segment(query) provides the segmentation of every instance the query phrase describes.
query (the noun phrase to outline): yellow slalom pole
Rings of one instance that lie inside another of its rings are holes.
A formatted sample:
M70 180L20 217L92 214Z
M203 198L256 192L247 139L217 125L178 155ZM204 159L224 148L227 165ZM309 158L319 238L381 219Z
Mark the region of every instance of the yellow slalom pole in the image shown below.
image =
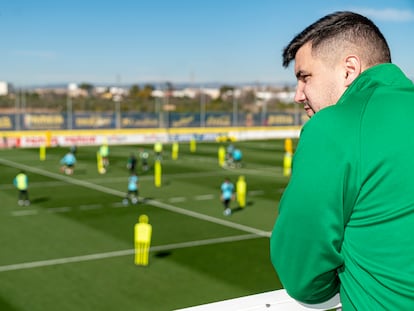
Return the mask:
M102 157L100 152L98 150L97 155L97 165L98 173L103 174L107 173L106 172L106 170L104 166Z
M220 146L218 150L218 162L220 167L224 167L225 166L226 150L224 146Z
M50 130L49 130L45 132L47 133L45 135L46 139L46 146L49 147L51 146L52 134Z
M283 163L283 175L285 176L289 176L291 175L292 159L292 154L290 152L286 152L284 156Z
M190 141L190 150L192 153L196 152L196 142L195 138L192 138Z
M156 160L154 164L154 182L156 187L161 187L161 177L162 173L161 162L160 160Z
M45 161L46 159L46 147L45 145L41 145L39 151L39 157L41 161Z
M285 141L285 152L290 153L292 154L293 152L293 143L291 138L286 138Z
M137 224L135 224L134 229L134 235L135 257L135 264L138 265L147 266L149 261L149 254L152 232L152 226L148 222L148 216L143 214L139 216L139 220Z
M291 174L292 161L293 147L292 139L290 138L286 138L285 141L285 152L283 162L283 175L286 176L290 176Z
M179 150L179 146L178 142L174 142L172 145L172 158L173 160L177 160L178 158Z
M246 205L246 199L247 185L244 176L239 176L238 180L236 184L236 187L237 201L240 208L244 208Z

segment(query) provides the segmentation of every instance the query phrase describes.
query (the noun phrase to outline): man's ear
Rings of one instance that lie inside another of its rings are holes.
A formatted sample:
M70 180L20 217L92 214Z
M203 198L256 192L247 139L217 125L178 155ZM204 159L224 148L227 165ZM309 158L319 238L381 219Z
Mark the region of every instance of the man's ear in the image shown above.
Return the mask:
M354 55L350 55L345 58L344 63L345 75L344 86L347 87L359 76L362 71L362 66L361 61L359 57Z

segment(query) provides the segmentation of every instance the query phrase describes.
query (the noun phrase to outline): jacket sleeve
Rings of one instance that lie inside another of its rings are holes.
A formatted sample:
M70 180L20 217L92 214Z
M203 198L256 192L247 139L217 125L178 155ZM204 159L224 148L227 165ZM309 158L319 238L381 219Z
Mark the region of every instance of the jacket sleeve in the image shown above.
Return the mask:
M279 214L274 227L270 241L270 250L272 263L276 270L282 284L290 296L305 303L321 303L334 296L339 290L339 281L336 270L344 264L340 252L347 215L344 211L344 203L349 180L349 155L353 151L345 151L349 148L343 140L330 132L331 128L317 122L312 123L311 119L303 128L297 150L294 155L292 175L288 185L284 192L279 207Z

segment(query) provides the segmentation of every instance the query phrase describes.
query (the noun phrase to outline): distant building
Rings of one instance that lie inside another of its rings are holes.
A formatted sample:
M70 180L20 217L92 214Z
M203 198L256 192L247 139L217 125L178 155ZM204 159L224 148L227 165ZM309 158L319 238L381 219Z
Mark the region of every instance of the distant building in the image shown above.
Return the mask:
M155 97L161 98L167 96L167 94L171 94L169 95L176 98L184 98L182 97L194 98L199 95L201 94L205 94L213 99L217 99L220 95L220 90L217 88L185 88L185 89L169 91L159 90L153 90L152 92L152 96Z
M280 100L283 103L294 103L295 101L294 99L295 95L295 91L284 91L277 93L276 98Z
M14 91L13 90L11 84L7 82L1 81L0 82L0 96L10 95L9 94Z
M70 97L85 97L89 94L88 93L86 90L82 89L77 85L79 84L73 83L69 83L67 88L67 92Z
M268 91L260 91L256 92L256 97L258 100L267 101L272 99L276 99L283 103L293 103L294 101L295 91L280 91L276 92Z

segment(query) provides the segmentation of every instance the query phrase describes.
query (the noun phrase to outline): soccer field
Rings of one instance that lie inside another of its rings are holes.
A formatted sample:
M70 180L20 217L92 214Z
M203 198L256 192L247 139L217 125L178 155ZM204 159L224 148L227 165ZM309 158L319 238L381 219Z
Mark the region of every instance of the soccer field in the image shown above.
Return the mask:
M165 145L162 164L162 187L155 187L152 165L154 158L149 146L110 146L110 165L107 173L102 175L97 172L96 156L97 146L78 148L75 174L68 177L59 171L59 161L69 148L48 148L45 161L39 161L39 149L9 149L0 151L0 243L1 247L0 266L0 310L5 311L128 310L171 310L264 292L282 288L269 260L269 238L277 213L278 202L288 179L282 175L284 140L238 142L234 144L243 151L243 168L223 168L219 166L217 154L219 143L198 143L196 152L190 152L189 144L181 143L178 160L171 159L171 145ZM151 151L150 170L144 173L138 165L141 202L137 205L122 205L126 193L128 176L127 159L132 151L137 155L141 147ZM232 202L233 214L225 217L219 197L220 185L226 176L235 183L240 175L244 175L247 183L247 206L241 210ZM148 216L153 232L148 266L135 266L134 261L133 227L142 213ZM17 192L12 183L14 177L23 168L29 177L30 206L22 207L17 204Z

